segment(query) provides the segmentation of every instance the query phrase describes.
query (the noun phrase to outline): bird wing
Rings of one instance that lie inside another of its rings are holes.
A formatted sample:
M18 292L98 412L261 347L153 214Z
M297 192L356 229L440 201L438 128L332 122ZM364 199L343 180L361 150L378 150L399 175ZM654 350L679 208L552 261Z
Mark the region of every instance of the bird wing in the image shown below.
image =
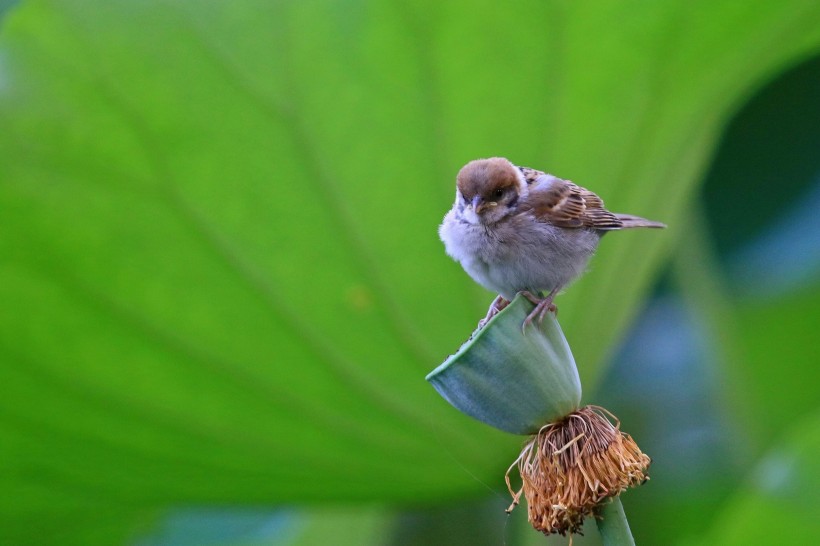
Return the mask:
M622 221L614 214L605 209L603 201L594 193L569 181L558 178L533 169L520 168L528 186L528 191L521 208L529 210L538 221L547 222L558 227L571 228L585 227L603 230L619 229L623 227Z

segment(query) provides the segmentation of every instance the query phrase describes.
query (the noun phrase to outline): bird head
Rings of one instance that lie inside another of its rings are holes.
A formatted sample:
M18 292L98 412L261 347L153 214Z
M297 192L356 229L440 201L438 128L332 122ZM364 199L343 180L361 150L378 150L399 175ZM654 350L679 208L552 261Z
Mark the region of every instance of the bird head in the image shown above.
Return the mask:
M471 161L462 168L457 176L457 187L456 204L460 213L470 223L489 225L498 222L512 212L526 186L523 176L519 169L505 158L491 158Z

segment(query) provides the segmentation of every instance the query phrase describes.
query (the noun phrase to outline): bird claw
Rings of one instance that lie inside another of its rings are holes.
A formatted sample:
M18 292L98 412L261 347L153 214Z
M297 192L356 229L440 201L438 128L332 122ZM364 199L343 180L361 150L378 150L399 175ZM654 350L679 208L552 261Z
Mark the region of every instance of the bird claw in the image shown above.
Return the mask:
M558 291L556 288L545 298L540 298L528 291L522 291L521 295L535 305L535 309L524 319L522 326L522 333L526 333L526 328L536 319L539 326L542 324L544 318L548 312L552 312L557 315L558 307L554 305L553 300Z
M483 328L489 321L491 319L509 305L510 302L504 298L500 295L498 295L491 304L485 317L479 321L478 325L478 329Z

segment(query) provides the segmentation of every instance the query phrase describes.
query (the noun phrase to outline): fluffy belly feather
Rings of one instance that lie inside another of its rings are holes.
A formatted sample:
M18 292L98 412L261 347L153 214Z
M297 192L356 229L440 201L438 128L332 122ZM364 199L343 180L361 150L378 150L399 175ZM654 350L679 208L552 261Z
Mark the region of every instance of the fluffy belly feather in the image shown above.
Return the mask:
M498 229L462 222L448 222L446 217L440 233L448 254L460 263L467 273L478 283L489 290L500 294L507 299L512 299L521 289L536 292L563 288L584 271L597 246L600 236L596 231L587 229L565 229L542 223L527 222L526 226L506 225Z

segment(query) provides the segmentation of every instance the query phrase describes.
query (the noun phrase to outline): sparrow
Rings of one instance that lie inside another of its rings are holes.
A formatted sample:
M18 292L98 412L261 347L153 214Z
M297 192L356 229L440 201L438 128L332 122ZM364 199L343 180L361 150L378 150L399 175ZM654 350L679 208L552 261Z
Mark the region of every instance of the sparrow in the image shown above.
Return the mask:
M613 213L605 209L603 201L594 193L567 180L530 168L517 166L504 158L495 157L470 161L459 172L456 179L456 197L452 208L445 216L439 228L439 234L448 255L455 259L478 284L499 295L490 306L487 316L479 322L479 328L501 310L520 292L536 306L522 324L523 330L537 317L540 324L547 311L557 312L553 301L556 295L584 272L602 237L606 232L632 228L666 228L664 224L632 215Z

